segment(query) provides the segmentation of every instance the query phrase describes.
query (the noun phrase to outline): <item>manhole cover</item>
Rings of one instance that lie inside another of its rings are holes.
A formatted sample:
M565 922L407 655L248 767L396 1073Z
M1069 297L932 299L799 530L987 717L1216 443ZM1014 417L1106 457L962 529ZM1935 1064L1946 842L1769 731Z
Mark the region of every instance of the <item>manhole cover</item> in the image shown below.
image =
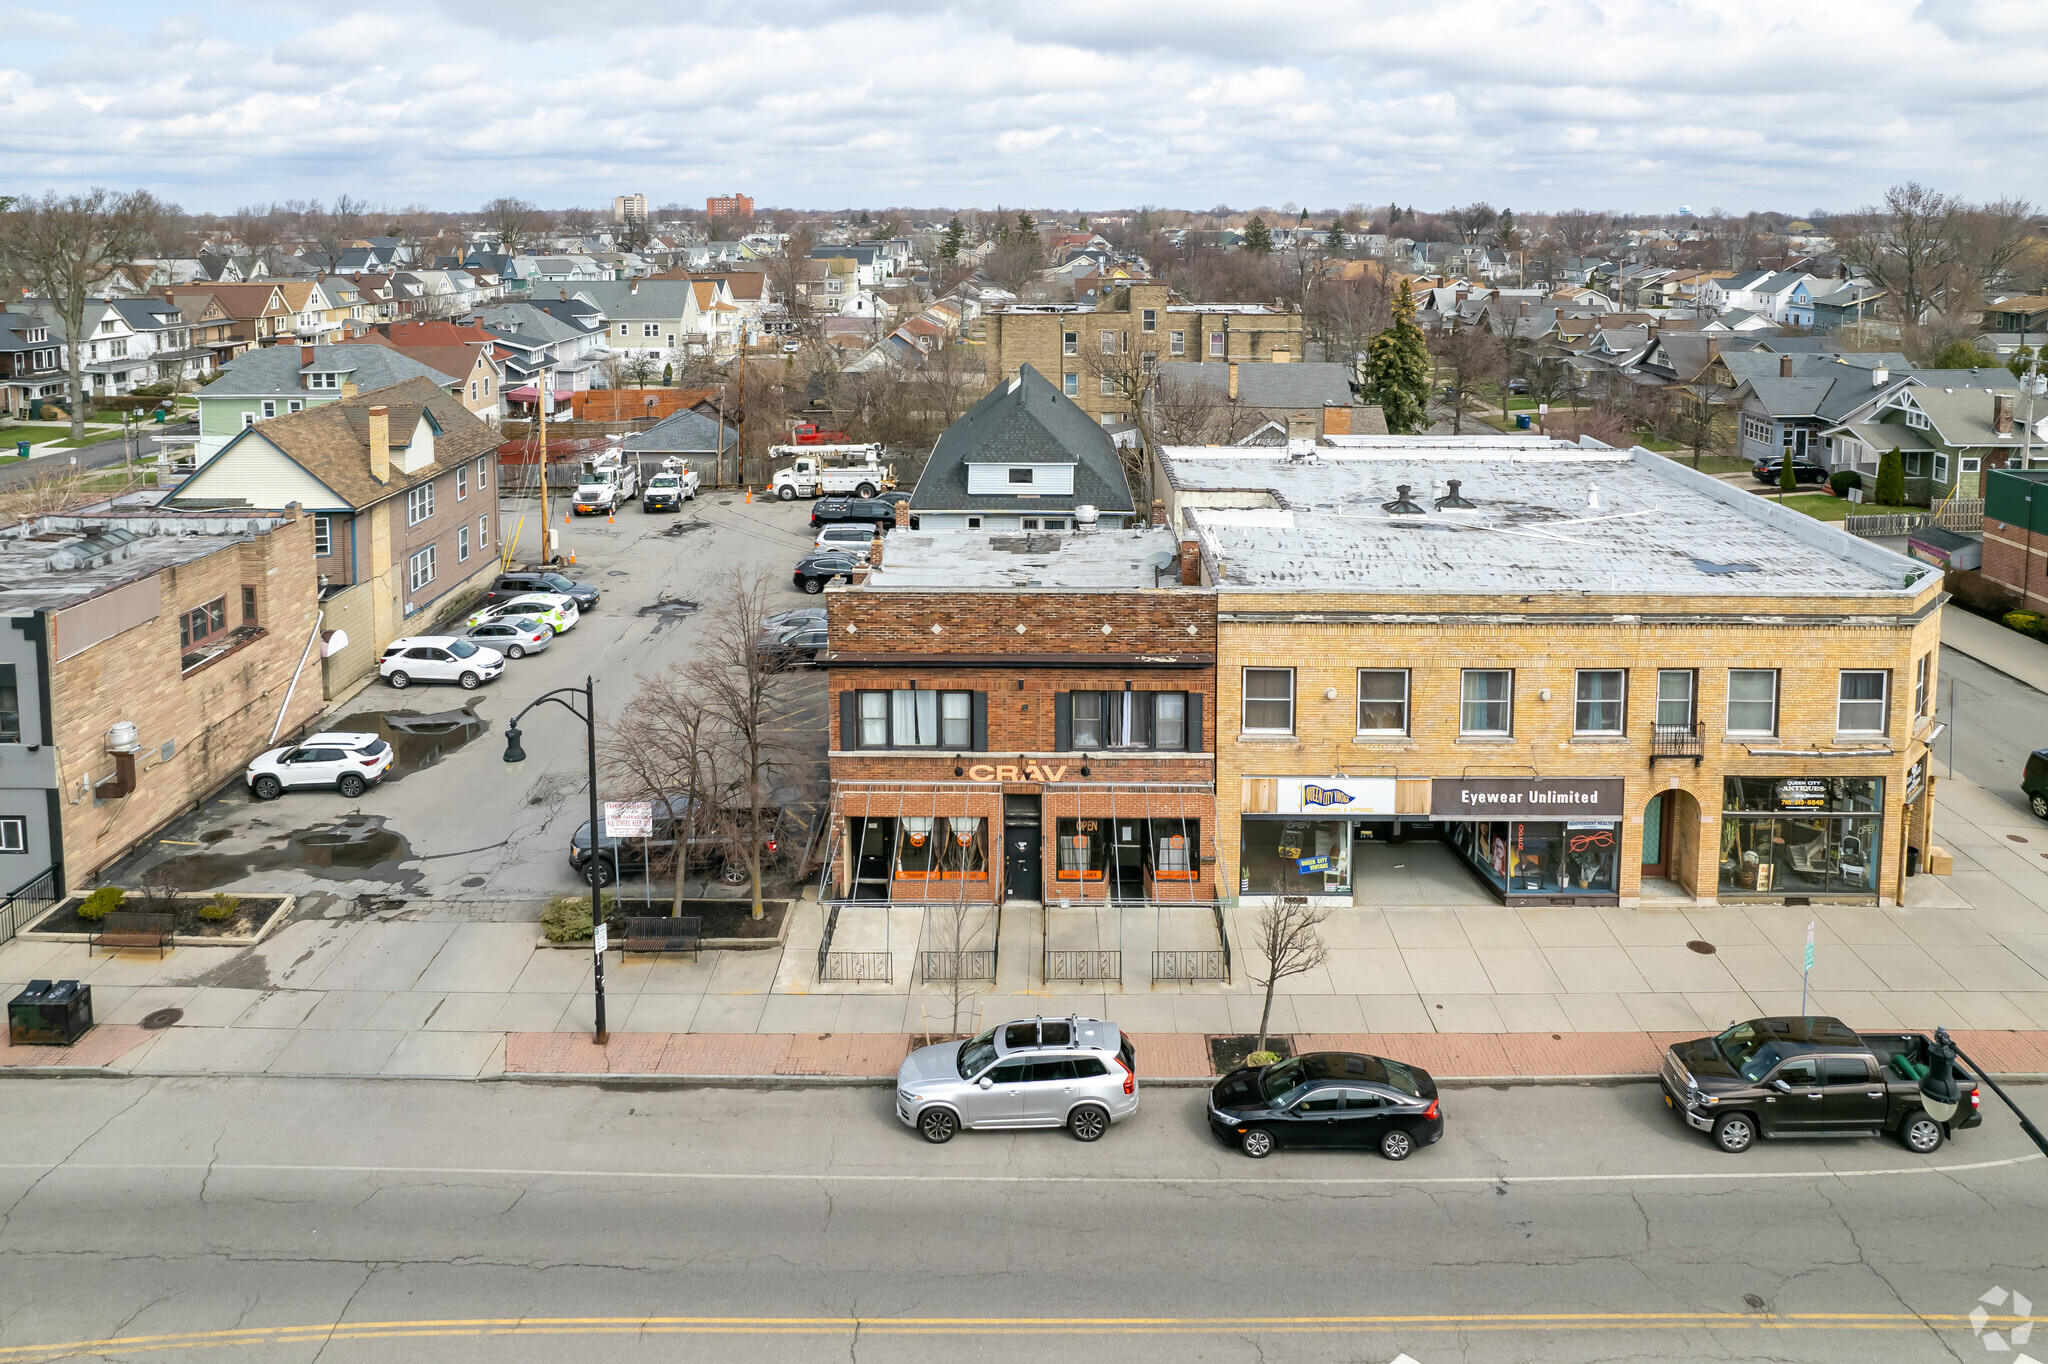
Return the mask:
M718 501L717 505L724 506L728 506L733 505L734 499L730 498L725 498Z
M1689 950L1702 955L1715 955L1717 950L1713 944L1702 940L1690 940L1686 944Z
M1766 1310L1766 1301L1761 1296L1754 1293L1748 1293L1742 1296L1744 1301L1751 1309L1759 1311Z
M140 1025L143 1029L153 1031L167 1029L181 1020L184 1012L177 1008L163 1008L147 1014L141 1021Z

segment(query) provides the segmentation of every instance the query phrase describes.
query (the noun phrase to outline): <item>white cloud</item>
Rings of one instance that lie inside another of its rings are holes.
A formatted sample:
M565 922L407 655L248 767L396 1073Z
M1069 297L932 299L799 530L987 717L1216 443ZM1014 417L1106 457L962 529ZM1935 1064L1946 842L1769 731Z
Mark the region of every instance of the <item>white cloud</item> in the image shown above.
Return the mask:
M528 1L366 0L341 10L227 0L168 15L137 0L107 0L86 19L29 8L0 11L0 148L16 188L143 184L196 208L345 193L459 209L508 191L560 206L638 189L659 203L740 188L767 206L1018 203L1076 206L1387 202L1439 206L1480 197L1521 208L1850 207L1909 176L1972 196L2040 193L2048 115L2048 7L2035 0L1810 0L1793 10L1752 0L1441 0L1425 8L1314 0L1263 8L1232 0L1044 0L1035 6L939 8L914 0L827 0L801 12L707 0L681 14L627 0L584 0L569 12Z

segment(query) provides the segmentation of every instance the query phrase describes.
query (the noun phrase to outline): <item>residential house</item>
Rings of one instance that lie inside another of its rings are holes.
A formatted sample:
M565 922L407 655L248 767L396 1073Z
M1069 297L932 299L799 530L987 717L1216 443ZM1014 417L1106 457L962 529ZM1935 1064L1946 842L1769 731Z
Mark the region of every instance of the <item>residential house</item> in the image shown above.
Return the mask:
M82 380L92 396L114 397L129 394L136 385L153 381L153 367L144 362L132 328L124 314L105 298L86 300L82 337L77 340ZM66 346L74 345L54 304L45 300L27 298L21 306L41 318L53 339Z
M38 413L42 400L64 398L68 382L63 347L47 320L33 312L0 311L0 410L19 418Z
M2048 411L2038 415L2031 436L2018 416L2017 385L2003 368L1986 371L1922 371L1870 413L1832 428L1827 434L1852 455L1869 462L1896 448L1903 456L1907 501L1928 506L1952 497L1982 498L1986 470L2022 468L2022 450L2048 442Z
M1787 456L1876 474L1874 456L1845 444L1839 450L1828 432L1874 407L1911 382L1907 358L1898 354L1775 354L1760 350L1722 356L1722 364L1737 379L1737 388L1726 400L1737 414L1737 456L1754 462Z
M1880 315L1880 305L1886 291L1874 285L1860 282L1817 279L1809 276L1802 279L1787 299L1786 322L1823 335Z
M250 427L306 409L333 403L355 393L422 377L451 393L463 378L438 371L393 348L336 344L332 345L275 346L246 353L224 366L220 376L198 392L200 434L197 454L202 460L217 453Z
M2038 350L2048 343L2048 296L2034 295L2009 297L1985 306L1983 322L1985 332L1979 339L1979 346L2002 356L2010 354L2022 346Z
M724 464L730 463L736 471L740 454L738 430L712 414L692 407L673 412L645 430L627 436L623 446L625 453L648 468L672 457L690 462L708 487L726 483Z
M1386 434L1385 418L1377 407L1360 403L1355 394L1353 365L1334 362L1315 363L1195 365L1178 366L1163 370L1146 397L1151 430L1158 441L1173 444L1239 444L1338 434Z
M552 402L566 402L572 393L592 389L599 365L610 356L607 333L609 323L602 311L582 298L571 299L563 287L558 299L504 303L478 310L476 319L498 339L496 349L508 402L526 404L540 402L544 391Z
M312 517L312 557L301 571L318 583L326 642L323 683L330 698L373 670L387 643L402 634L425 633L491 579L498 567L498 485L494 457L499 435L437 381L421 376L347 396L247 428L221 447L163 503L166 510L191 511L298 506ZM376 345L330 347L354 361L367 357L403 358Z
M0 610L11 628L0 630L0 857L9 887L25 887L47 874L51 895L88 887L117 859L233 782L257 754L300 733L322 709L311 657L317 611L312 518L298 508L185 514L158 507L140 511L47 516L15 524L0 541Z
M808 254L813 260L843 260L852 262L853 280L858 287L875 288L887 283L893 274L890 260L880 245L869 243L815 247ZM703 268L693 260L692 268Z
M191 292L180 290L163 290L160 296L175 304L189 329L191 348L203 353L200 362L202 376L215 371L250 348L251 342L238 334L240 325L211 290Z
M240 343L244 349L265 347L275 344L280 337L290 337L295 325L293 309L288 305L279 283L267 281L259 283L228 283L211 285L205 292L211 295L217 307L233 320L228 339Z
M382 345L393 349L439 373L456 376L459 381L451 390L472 414L489 423L498 423L505 409L501 363L497 356L498 338L479 323L459 324L443 320L376 324L368 333L347 343Z
M146 362L147 374L140 382L179 383L200 379L214 368L211 351L193 341L193 328L186 322L182 308L174 300L157 295L144 295L136 297L111 299L109 304L123 316L131 331L130 353Z
M723 280L636 280L580 285L573 293L603 312L609 329L605 342L613 353L679 366L689 353L728 354L735 348L739 310Z
M1065 531L1074 527L1082 508L1091 508L1101 527L1118 527L1136 512L1120 452L1100 423L1026 363L1012 377L999 384L939 436L908 504L924 530Z

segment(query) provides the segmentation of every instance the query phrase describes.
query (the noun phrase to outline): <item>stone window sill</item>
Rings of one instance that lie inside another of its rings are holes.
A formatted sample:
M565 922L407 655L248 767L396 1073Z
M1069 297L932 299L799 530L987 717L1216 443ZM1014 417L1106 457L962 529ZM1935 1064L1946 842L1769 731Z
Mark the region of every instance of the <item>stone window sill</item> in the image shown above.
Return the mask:
M1288 745L1293 746L1300 744L1299 736L1292 734L1240 733L1236 740L1241 743Z
M1513 746L1517 741L1513 735L1472 735L1458 737L1454 742L1461 745L1490 746Z
M1588 745L1592 746L1609 745L1625 745L1629 743L1629 737L1624 734L1588 734L1586 735L1573 735L1567 742L1572 745Z

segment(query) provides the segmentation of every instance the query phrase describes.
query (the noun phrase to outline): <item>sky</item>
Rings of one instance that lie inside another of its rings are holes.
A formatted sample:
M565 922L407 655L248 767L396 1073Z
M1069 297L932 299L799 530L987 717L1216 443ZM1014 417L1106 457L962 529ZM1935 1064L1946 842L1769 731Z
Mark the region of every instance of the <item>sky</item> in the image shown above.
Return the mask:
M1971 198L2048 196L2048 2L2032 0L1434 0L1427 3L1063 0L961 6L885 0L491 3L397 0L53 5L0 4L0 194L141 186L197 212L348 193L379 207L465 210L507 193L553 208L606 206L620 192L701 207L706 194L748 193L764 208L1029 206L1035 208L1408 205L1430 210L1481 199L1524 212L1578 207L1636 213L1852 210L1907 178Z

